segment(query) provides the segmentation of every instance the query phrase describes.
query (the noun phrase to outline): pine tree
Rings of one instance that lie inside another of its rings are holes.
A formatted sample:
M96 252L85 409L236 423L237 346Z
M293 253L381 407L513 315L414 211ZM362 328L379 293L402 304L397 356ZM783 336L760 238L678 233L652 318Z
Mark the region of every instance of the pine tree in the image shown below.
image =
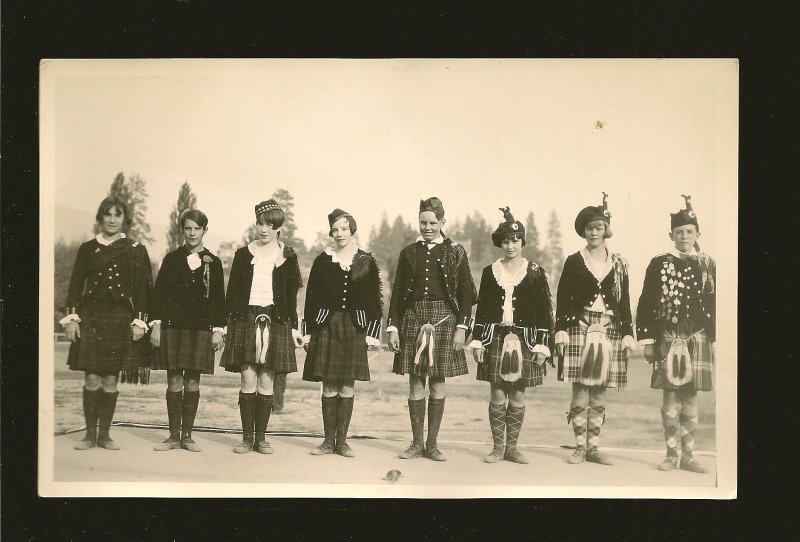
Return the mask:
M303 254L307 251L304 241L296 237L296 232L297 228L294 217L294 199L288 190L279 187L271 196L278 204L284 212L285 218L280 237L281 241L290 246L299 254Z
M180 218L185 210L196 209L197 200L196 196L192 191L188 182L184 182L180 188L177 201L172 210L169 217L169 229L167 234L168 250L170 252L181 246L183 241L183 232L180 222Z
M535 224L534 213L530 211L527 216L525 225L526 233L526 245L522 250L522 255L527 259L543 266L547 264L545 255L539 246L539 234Z
M545 250L547 263L547 269L551 282L551 289L554 291L560 277L564 262L563 251L561 245L561 238L560 223L557 217L555 210L552 210L548 226L548 244Z
M144 244L152 244L154 240L150 233L151 229L146 217L148 193L145 182L138 173L126 178L123 172L119 172L115 177L110 186L108 196L118 196L127 204L133 222L125 231L128 237ZM95 233L99 233L100 229L97 223L94 227Z

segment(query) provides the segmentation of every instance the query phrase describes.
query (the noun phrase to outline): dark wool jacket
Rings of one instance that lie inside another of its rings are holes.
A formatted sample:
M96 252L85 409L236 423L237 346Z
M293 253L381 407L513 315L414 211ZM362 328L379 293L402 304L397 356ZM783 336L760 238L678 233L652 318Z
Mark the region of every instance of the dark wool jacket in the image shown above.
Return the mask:
M152 272L148 252L144 246L127 238L121 238L108 245L104 245L93 239L84 243L79 247L70 282L65 310L67 314L80 314L81 304L88 302L127 301L130 305L132 317L147 322L151 299L152 281Z
M348 270L343 270L339 262L334 262L331 255L325 252L318 255L311 268L307 287L304 312L304 334L312 332L326 325L334 312L340 311L350 313L354 324L361 331L375 338L379 338L383 307L380 275L377 263L372 255L358 249Z
M196 254L200 259L201 264L195 271L190 268L187 259L190 253L186 247L180 247L166 255L161 265L154 287L151 314L151 320L161 320L163 327L197 330L210 330L214 327L224 327L226 320L223 270L221 260L205 248Z
M445 237L443 244L443 258L439 265L439 270L447 292L447 300L457 319L457 324L469 327L471 319L471 313L477 294L469 267L468 258L464 247ZM399 258L391 298L387 326L399 327L400 320L409 304L410 296L414 289L416 258L415 250L424 246L424 241L419 241L409 245L402 249Z
M514 325L519 328L527 345L531 348L538 344L551 348L551 340L554 326L551 297L545 270L533 262L528 262L526 276L513 288L512 305L514 309ZM505 291L495 278L492 264L483 269L478 299L473 336L481 341L485 347L492 342L495 326L502 322Z
M570 327L578 324L585 309L593 304L598 295L602 295L606 309L612 311L614 321L619 327L622 336L633 335L629 290L629 280L626 261L618 254L610 254L615 264L599 285L595 277L587 267L579 251L566 258L558 286L557 296L556 331L565 331ZM617 287L614 283L619 279L621 284Z
M283 252L284 262L273 270L272 278L273 290L273 303L277 320L294 328L298 328L297 303L297 291L303 286L296 254L292 248L284 245ZM235 252L230 274L226 297L226 314L231 321L241 320L245 316L249 302L254 268L252 264L253 256L246 245Z
M657 256L651 260L646 271L643 289L638 303L636 320L637 328L637 336L639 340L652 339L659 341L664 330L673 330L680 324L689 322L689 327L693 332L704 328L710 342L715 342L716 274L716 263L709 255L700 252L696 258L691 257L684 259L668 253Z

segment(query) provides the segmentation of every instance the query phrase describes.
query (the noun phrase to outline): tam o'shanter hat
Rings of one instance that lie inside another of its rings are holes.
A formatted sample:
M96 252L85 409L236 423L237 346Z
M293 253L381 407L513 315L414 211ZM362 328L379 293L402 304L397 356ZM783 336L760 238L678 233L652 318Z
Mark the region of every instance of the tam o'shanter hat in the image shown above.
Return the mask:
M420 200L419 213L426 212L433 212L440 221L444 216L444 209L441 200L437 197L431 197L424 200Z
M607 201L608 193L602 192L603 195L602 206L590 206L586 207L579 212L575 221L575 232L583 238L585 226L589 223L600 219L610 225L611 215L610 211L608 209Z
M502 242L507 238L513 235L520 234L522 241L522 246L525 246L526 242L525 237L525 229L522 223L514 218L510 211L510 208L508 206L499 209L504 214L504 220L491 235L492 242L497 247L501 247Z
M328 214L329 227L332 228L333 224L337 221L343 217L347 217L350 219L349 222L351 229L351 234L354 234L356 231L356 223L354 217L349 213L339 208L335 208L332 212Z
M255 206L255 212L256 218L261 214L268 211L273 210L281 210L281 209L277 202L272 199L268 199L270 200L263 201Z
M686 208L678 211L677 213L671 213L671 231L678 227L693 224L699 231L699 226L695 212L693 210L691 202L691 195L681 195L685 200L685 204Z

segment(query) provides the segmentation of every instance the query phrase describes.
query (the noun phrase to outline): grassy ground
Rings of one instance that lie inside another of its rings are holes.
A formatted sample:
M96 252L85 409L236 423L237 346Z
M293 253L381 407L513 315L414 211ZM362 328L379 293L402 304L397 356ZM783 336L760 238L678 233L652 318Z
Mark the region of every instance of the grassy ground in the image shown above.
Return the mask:
M642 449L660 449L663 445L660 417L660 391L649 389L650 367L638 352L629 364L629 387L621 392L610 389L607 393L607 417L601 437L602 446ZM372 381L356 383L356 403L350 433L404 441L411 440L407 409L407 378L391 373L392 358L390 352L370 352ZM541 387L527 390L525 424L520 439L521 443L556 446L574 444L572 432L565 419L570 399L570 383L556 381L553 369ZM474 380L475 363L470 361L470 374L448 380L446 410L440 434L440 440L490 442L487 410L488 384ZM291 431L320 432L322 428L319 385L301 380L304 352L298 349L299 372L288 376L285 413L271 418L269 431ZM217 367L215 374L201 377L201 398L196 424L232 429L240 429L237 401L239 378ZM164 371L153 371L149 386L121 385L115 421L166 424L165 390L166 376ZM60 432L84 426L80 393L84 374L66 369L67 346L64 342L55 344L55 431ZM715 451L715 404L712 392L699 394L700 419L696 437L698 450Z

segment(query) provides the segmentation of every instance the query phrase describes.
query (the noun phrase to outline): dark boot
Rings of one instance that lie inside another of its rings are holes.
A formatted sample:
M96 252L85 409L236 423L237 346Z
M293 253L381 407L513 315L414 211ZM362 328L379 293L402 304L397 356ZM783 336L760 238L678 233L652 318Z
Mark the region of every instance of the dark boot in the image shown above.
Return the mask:
M509 404L506 410L506 428L507 432L506 439L506 450L504 459L521 464L526 464L530 461L517 449L518 438L524 421L525 410L525 406L519 407Z
M353 457L354 453L346 442L347 433L349 428L354 404L354 397L344 397L338 396L338 403L336 429L336 453L344 457Z
M243 441L235 446L234 452L242 454L252 451L254 443L254 427L255 411L256 393L246 393L239 391L239 406L243 432Z
M101 389L91 390L87 390L84 386L83 391L83 407L86 426L86 434L84 438L73 447L77 450L85 450L96 446L98 420L99 416L98 409L99 394L101 393Z
M282 414L284 410L284 397L286 388L287 374L285 373L275 374L273 389L272 413L278 415Z
M272 410L273 395L268 395L256 394L255 417L255 442L254 447L257 452L264 454L272 454L273 450L270 445L265 439L265 435Z
M428 398L428 432L424 456L435 461L446 461L446 457L442 453L437 447L437 438L443 415L445 404L445 398L437 399Z
M189 451L196 452L202 451L201 447L193 440L191 435L198 407L200 394L199 390L195 391L184 390L183 402L181 415L182 421L182 431L180 441L180 447Z
M490 454L482 460L487 463L496 463L503 458L505 454L506 404L495 404L490 402L488 408L489 420L493 441L493 449Z
M116 405L119 392L112 393L101 391L98 404L99 420L99 429L97 445L108 450L119 450L119 445L111 439L109 433Z
M423 456L424 448L423 437L426 408L426 400L423 398L416 400L408 399L409 413L413 438L411 445L403 452L399 454L398 458L406 459L417 458Z
M166 451L180 448L181 432L181 411L183 407L183 391L174 392L166 391L166 400L169 428L170 434L168 438L154 447L155 451Z
M338 396L334 396L330 397L322 396L321 401L321 405L323 420L323 424L325 437L323 442L316 448L311 451L311 455L325 455L334 453L336 445L337 417L338 407Z

